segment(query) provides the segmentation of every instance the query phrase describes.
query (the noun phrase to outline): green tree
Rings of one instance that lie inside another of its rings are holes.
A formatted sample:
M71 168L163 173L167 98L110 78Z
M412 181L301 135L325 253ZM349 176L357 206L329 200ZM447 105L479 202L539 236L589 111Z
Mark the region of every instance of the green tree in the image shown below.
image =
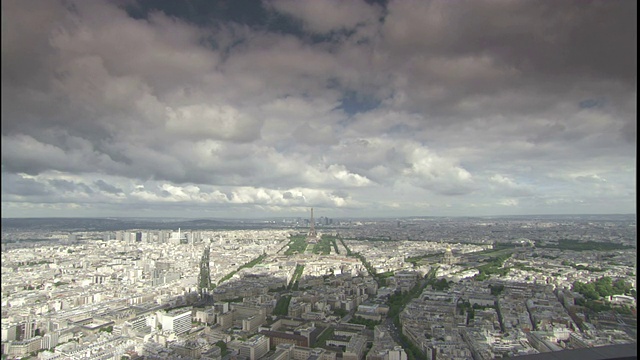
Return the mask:
M628 285L624 279L617 279L612 284L615 294L624 294L628 293L631 288L629 284Z
M577 292L583 295L586 299L595 300L599 298L599 294L597 291L594 283L583 283L579 281L575 281L573 285L573 291Z
M382 322L380 321L379 321L368 319L363 318L359 316L354 316L349 322L349 323L365 325L367 328L373 330L375 326L380 324Z
M494 286L493 285L489 285L491 292L492 295L497 296L504 290L504 285L500 284Z
M228 353L227 346L227 344L223 341L221 340L217 342L214 344L220 348L221 348L221 352L223 357Z
M612 282L611 278L607 276L602 276L604 277L598 278L595 282L595 288L600 297L605 297L613 295L614 293Z
M447 280L444 278L439 279L441 280L437 280L432 283L433 288L436 290L441 291L445 290L449 288L449 284Z
M290 303L291 297L286 295L279 298L273 311L273 315L287 315L288 313L288 308Z
M337 308L333 310L333 314L342 318L342 317L346 316L349 312L347 310L339 308Z

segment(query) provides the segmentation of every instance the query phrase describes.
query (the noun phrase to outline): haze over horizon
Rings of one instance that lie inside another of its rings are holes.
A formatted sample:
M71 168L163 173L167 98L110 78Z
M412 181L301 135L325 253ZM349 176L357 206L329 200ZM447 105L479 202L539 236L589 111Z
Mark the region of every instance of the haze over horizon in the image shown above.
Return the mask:
M146 1L28 1L2 0L2 217L153 217L220 218L306 217L311 206L320 217L488 216L563 214L636 214L637 1L337 1Z
M507 215L496 214L494 215L453 215L449 216L443 215L418 215L396 216L346 216L337 218L333 218L330 213L320 215L320 216L340 220L370 220L377 219L381 220L412 219L453 219L494 218L498 219L515 218L552 218L556 219L580 217L587 218L595 218L600 219L635 217L636 214L615 213L605 214L529 214ZM254 220L259 221L279 219L293 219L295 218L308 219L308 214L291 214L289 215L277 213L279 214L271 216L267 214L253 216L223 217L199 217L194 215L190 217L172 216L136 216L132 215L110 216L73 216L65 217L61 216L45 217L0 217L4 220L10 220L49 219L53 220L60 219L76 219L80 220L87 219L106 219L129 220L138 219L156 221L176 221L180 220L191 221L216 221L221 220L240 221L245 220L250 221ZM315 221L319 221L317 217Z

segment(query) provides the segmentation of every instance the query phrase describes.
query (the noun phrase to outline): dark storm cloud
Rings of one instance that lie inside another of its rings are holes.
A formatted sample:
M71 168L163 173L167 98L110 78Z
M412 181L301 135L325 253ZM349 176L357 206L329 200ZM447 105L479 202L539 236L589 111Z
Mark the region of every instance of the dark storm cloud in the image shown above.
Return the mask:
M637 50L636 38L637 22L637 3L632 1L546 1L470 1L462 2L434 1L393 1L389 3L384 32L389 45L402 51L404 55L425 55L429 57L491 56L501 66L514 68L526 75L567 76L576 75L608 79L612 78L635 85ZM426 47L433 51L429 54L422 52ZM410 21L424 15L423 21Z
M50 196L54 194L47 186L33 179L20 177L10 173L2 172L2 193L5 200L9 197L39 197Z
M444 117L449 121L462 119L451 115L460 115L466 118L499 111L504 114L535 113L555 105L559 96L565 99L568 93L575 92L577 102L580 98L579 93L601 97L632 91L635 87L637 54L636 35L636 3L628 1L608 2L559 2L547 1L525 2L493 1L484 2L406 1L390 2L382 33L384 46L388 47L395 56L391 67L403 67L413 75L406 79L407 85L404 93L411 107ZM602 93L602 83L614 81L618 85Z

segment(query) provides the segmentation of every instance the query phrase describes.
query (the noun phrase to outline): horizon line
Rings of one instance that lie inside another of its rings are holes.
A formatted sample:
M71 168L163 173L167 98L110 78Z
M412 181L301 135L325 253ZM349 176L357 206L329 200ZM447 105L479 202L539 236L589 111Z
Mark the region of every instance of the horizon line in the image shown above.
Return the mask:
M371 216L348 216L334 217L337 219L343 218L356 219L370 219L375 218L379 219L400 218L475 218L498 217L557 216L637 216L637 213L568 213L564 214L560 213L535 213L531 214L504 214L482 215L414 215L392 216L394 215L384 216L379 215ZM286 216L269 216L221 217L191 217L169 216L85 216L31 217L0 217L1 220L10 219L178 219L201 220L214 220L218 219L225 220L261 219L288 218L304 217L301 215L290 215Z

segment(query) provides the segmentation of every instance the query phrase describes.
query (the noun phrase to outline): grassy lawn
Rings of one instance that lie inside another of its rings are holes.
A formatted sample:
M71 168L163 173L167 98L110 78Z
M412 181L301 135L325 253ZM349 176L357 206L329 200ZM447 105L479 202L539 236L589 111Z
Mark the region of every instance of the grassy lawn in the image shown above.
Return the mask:
M295 236L291 236L290 242L288 244L289 248L285 251L284 255L292 255L295 253L304 253L307 247L306 236L307 235L293 235Z

